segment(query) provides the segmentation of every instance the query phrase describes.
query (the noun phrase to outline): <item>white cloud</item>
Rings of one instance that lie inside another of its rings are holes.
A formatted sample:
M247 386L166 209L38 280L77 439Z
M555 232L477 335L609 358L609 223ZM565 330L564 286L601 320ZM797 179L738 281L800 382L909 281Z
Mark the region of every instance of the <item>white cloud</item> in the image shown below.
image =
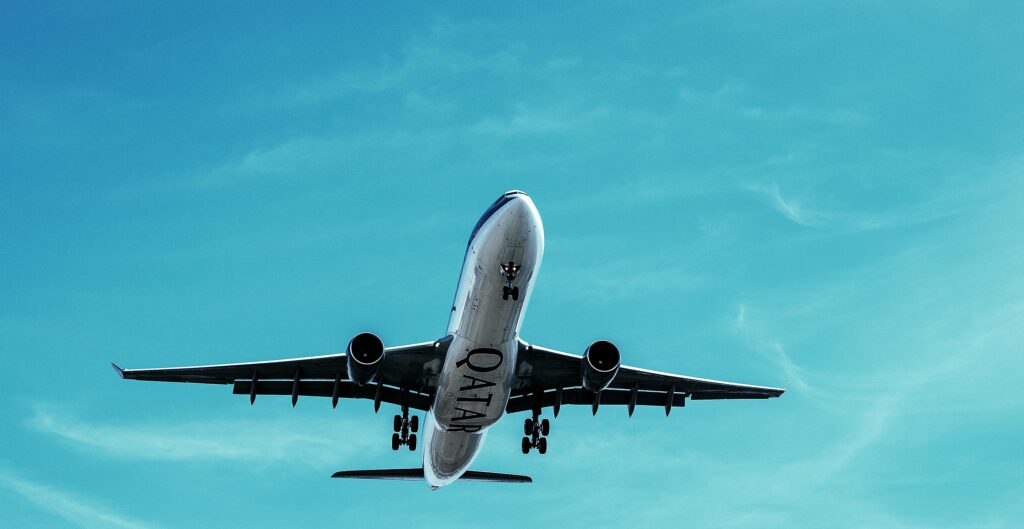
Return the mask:
M769 186L750 186L749 190L760 193L769 198L773 207L787 219L799 225L808 227L818 225L825 219L825 215L803 208L799 202L793 199L786 199L782 194L777 183L773 183Z
M160 422L121 424L90 422L51 412L46 406L39 405L26 423L32 429L109 456L140 459L177 461L187 460L237 461L241 460L267 463L298 460L316 468L323 468L341 458L355 456L369 448L374 440L367 436L352 436L345 434L358 429L349 421L315 421L280 420L270 421L238 420L213 420L178 423ZM302 458L295 458L295 453L302 453Z
M741 302L738 306L738 312L736 317L734 321L734 326L737 328L741 328L744 326L746 318L746 306Z
M0 487L5 488L42 509L58 516L80 527L89 528L151 529L158 526L122 514L104 505L49 486L23 478L8 469L0 467Z
M795 103L782 106L768 106L755 102L757 91L743 82L734 79L723 82L717 89L705 90L688 85L681 85L677 92L678 100L686 105L710 111L717 114L749 121L784 123L791 122L823 124L827 126L850 127L860 126L870 122L872 117L858 109L841 106L816 106L805 103Z

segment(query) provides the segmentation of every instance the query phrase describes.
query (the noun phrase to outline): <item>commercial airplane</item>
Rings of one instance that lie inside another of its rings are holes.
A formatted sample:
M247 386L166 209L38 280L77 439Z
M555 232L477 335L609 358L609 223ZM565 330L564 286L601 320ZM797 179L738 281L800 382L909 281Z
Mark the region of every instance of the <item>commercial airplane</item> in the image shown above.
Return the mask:
M190 367L128 370L112 365L121 378L156 381L232 384L234 394L248 394L251 404L261 394L290 395L293 407L300 396L330 397L335 408L341 398L372 399L375 413L383 402L400 406L401 414L394 417L392 449L416 450L419 416L409 416L410 409L426 412L422 468L343 471L333 474L335 478L423 480L434 490L457 481L533 482L528 476L467 470L482 447L487 430L507 413L531 412L524 424L521 452L547 452L550 421L540 418L543 408L550 408L556 418L562 405L587 405L595 415L601 405L626 406L631 417L636 406L662 406L667 416L673 407L684 407L687 400L734 399L764 399L780 396L785 390L682 376L621 365L619 349L610 341L594 341L581 356L529 344L519 337L523 314L531 297L544 250L544 235L540 215L527 193L515 190L504 193L484 213L471 232L446 334L439 340L387 348L379 337L366 331L352 338L343 354L258 362Z

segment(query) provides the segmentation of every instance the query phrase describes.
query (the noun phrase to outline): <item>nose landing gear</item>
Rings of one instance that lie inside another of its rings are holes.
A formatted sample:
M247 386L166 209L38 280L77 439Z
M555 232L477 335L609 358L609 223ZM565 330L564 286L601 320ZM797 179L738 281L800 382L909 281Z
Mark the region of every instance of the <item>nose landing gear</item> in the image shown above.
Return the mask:
M415 451L417 443L417 434L419 423L419 417L414 415L410 419L408 407L402 407L402 415L395 415L393 426L394 432L392 436L392 450L398 451L399 447L404 445L408 446L410 451Z
M550 423L548 419L539 420L539 413L535 411L532 418L529 418L524 421L524 436L521 442L522 454L528 454L531 449L535 449L542 455L546 453L547 449L547 437L550 432Z
M505 276L507 285L503 289L502 296L503 300L508 300L510 296L512 299L517 301L519 298L519 290L517 286L513 288L512 284L515 279L517 274L521 267L521 265L517 265L512 261L500 264L501 273Z

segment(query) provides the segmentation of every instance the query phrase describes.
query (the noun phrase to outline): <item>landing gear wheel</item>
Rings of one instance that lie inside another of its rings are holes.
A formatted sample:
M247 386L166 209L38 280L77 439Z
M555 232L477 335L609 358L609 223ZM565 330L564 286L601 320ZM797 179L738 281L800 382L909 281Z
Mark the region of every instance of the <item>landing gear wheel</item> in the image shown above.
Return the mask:
M547 439L543 437L541 437L538 441L537 449L540 454L545 454L547 450Z
M535 425L533 419L527 418L524 422L524 435L531 436L534 432Z
M400 432L402 428L403 423L403 419L401 415L395 415L393 423L393 432Z
M401 443L401 440L398 433L394 433L392 437L392 449L393 451L397 451Z
M502 291L502 299L504 300L508 300L510 293L510 291L509 287L505 286Z
M408 446L410 451L415 451L416 449L417 442L417 438L416 434L411 434L409 435Z
M543 419L541 422L541 433L543 436L547 436L549 434L550 430L550 423L548 419Z
M528 454L532 447L530 439L527 437L523 437L521 443L522 454Z
M513 287L510 293L513 300L517 301L519 298L519 291L518 287Z
M418 432L419 421L418 416L413 416L411 417L410 422L410 428L411 432Z

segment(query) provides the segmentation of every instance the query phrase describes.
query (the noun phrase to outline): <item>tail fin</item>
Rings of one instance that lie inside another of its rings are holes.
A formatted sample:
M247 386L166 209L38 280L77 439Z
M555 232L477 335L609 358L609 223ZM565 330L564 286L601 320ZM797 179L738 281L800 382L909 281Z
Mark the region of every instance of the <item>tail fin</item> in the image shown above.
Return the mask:
M387 469L340 471L333 474L331 478L365 479L418 481L424 479L424 472L422 468L413 468L409 469ZM532 483L530 476L510 474L474 471L467 471L458 479L462 481L489 482L518 483Z

